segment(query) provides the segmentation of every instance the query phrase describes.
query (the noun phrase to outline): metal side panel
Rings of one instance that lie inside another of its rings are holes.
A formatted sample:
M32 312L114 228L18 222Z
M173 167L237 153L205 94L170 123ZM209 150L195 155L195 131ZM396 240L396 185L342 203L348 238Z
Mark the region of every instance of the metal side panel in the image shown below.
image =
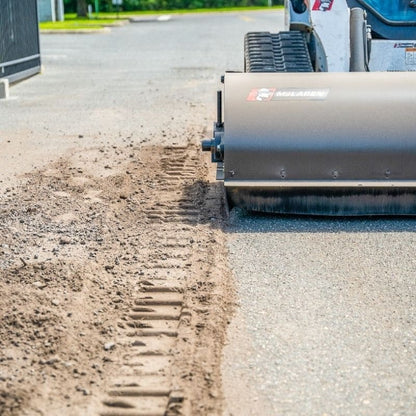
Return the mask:
M11 84L21 81L35 75L40 73L41 71L41 66L36 66L29 69L24 70L10 75L7 78Z
M349 72L350 38L349 9L345 0L330 1L320 0L314 0L311 4L311 15L313 26L323 44L327 56L328 68L329 72Z
M386 40L372 40L371 47L370 70L373 71L416 71L416 40L411 41L401 40L396 41Z
M416 180L416 73L343 73L279 74L227 73L225 79L224 115L225 129L223 141L225 156L224 163L225 185L231 186L234 181L275 181L282 184L288 181L389 181Z

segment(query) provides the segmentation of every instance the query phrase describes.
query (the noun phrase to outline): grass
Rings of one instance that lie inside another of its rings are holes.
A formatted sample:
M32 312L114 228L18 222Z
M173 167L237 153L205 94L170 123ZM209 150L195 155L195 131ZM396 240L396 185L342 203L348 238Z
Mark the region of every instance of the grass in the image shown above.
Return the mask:
M65 21L61 22L41 22L39 26L41 30L69 30L100 29L106 26L113 24L118 20L114 18L102 17L97 19L93 18L89 19L87 18L83 18L69 17L65 14Z
M100 12L98 17L93 13L90 18L78 18L75 13L65 14L65 21L61 22L44 22L40 23L40 30L70 30L99 29L115 23L120 20L127 19L132 16L145 15L181 14L192 13L230 12L250 11L255 10L278 9L284 6L275 6L271 8L265 7L237 7L223 8L201 9L160 10L144 11L133 11L125 12L121 11L118 16L115 12L108 13L106 12Z

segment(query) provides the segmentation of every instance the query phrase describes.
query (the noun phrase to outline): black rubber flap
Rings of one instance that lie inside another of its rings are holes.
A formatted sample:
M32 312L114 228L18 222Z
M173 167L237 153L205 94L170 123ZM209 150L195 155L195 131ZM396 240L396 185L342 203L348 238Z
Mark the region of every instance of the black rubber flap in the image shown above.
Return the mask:
M261 188L227 187L227 196L230 207L236 206L251 211L285 214L332 216L381 216L416 215L416 196L415 189L397 188L294 188Z

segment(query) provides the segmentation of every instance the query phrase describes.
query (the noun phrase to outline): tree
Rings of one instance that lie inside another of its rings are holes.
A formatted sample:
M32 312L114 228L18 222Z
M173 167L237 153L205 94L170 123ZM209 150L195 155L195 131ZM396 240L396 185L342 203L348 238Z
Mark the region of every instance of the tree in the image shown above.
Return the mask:
M87 0L77 0L77 16L80 17L87 17L88 15L88 11Z

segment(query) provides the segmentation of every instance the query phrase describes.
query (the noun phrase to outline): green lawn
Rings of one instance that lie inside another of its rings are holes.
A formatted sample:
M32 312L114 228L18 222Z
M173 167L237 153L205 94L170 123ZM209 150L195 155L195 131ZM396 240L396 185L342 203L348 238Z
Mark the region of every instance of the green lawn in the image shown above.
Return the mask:
M172 10L150 11L138 11L120 12L118 18L116 13L108 13L100 12L97 18L96 14L92 14L91 18L77 18L76 14L65 14L65 22L44 22L40 23L40 30L65 30L98 29L117 23L117 21L128 19L130 17L136 17L140 15L156 15L173 14L196 13L225 12L248 11L255 10L278 9L284 6L275 6L271 8L259 7L244 7L224 8L202 9L188 9Z
M114 18L102 17L100 16L98 19L94 18L89 19L87 18L77 18L73 15L65 15L65 21L61 22L44 22L40 23L40 30L69 30L92 29L99 29L104 27L115 23L118 20Z

